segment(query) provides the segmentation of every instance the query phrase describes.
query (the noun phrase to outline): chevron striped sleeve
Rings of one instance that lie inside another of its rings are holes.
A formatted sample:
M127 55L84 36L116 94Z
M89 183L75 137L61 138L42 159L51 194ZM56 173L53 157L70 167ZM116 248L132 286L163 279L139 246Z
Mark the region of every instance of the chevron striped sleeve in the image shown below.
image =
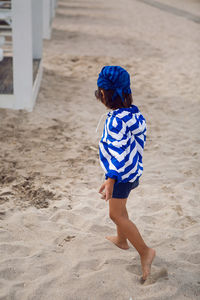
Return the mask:
M142 159L143 152L144 146L146 139L146 123L144 118L137 109L137 113L132 113L132 111L125 109L117 109L113 114L109 113L105 123L102 137L100 141L99 146L100 162L102 167L105 172L106 178L112 178L119 182L133 182L142 175L143 170Z

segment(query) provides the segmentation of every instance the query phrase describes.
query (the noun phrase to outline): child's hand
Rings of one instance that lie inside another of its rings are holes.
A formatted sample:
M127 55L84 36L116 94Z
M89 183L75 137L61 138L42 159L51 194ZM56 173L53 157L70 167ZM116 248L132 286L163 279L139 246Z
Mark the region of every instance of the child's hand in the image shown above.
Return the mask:
M107 201L112 198L113 188L115 181L114 179L108 178L102 185L99 191L99 192L102 196L102 199L105 199Z

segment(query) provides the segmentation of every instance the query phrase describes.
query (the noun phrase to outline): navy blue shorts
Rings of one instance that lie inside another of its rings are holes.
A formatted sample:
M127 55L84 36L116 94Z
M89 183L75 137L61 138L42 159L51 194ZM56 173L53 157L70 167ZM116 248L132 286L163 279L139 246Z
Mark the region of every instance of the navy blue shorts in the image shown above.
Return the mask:
M135 180L137 181L124 183L123 182L119 183L115 183L114 186L112 198L119 198L123 199L128 198L129 195L132 189L136 188L139 184L139 179Z

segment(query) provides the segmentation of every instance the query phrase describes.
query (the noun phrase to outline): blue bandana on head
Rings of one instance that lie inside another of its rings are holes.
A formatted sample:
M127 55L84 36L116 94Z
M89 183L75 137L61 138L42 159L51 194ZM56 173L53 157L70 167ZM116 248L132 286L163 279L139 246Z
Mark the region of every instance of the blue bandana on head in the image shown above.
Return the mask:
M113 100L119 95L121 98L124 102L123 93L127 94L131 94L130 83L130 78L129 74L126 70L119 66L106 66L104 67L103 67L99 75L97 82L98 87L107 90L114 90L114 93L112 99Z

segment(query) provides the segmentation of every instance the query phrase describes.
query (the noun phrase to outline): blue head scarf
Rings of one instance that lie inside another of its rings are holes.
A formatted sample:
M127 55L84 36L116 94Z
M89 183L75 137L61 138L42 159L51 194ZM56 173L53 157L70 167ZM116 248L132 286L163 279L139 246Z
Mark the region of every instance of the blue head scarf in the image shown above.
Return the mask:
M97 82L98 87L107 90L114 90L114 93L112 99L113 100L119 95L121 98L124 102L123 93L127 94L131 94L130 83L130 78L129 74L126 70L119 66L106 66L104 67L103 67L99 75Z

